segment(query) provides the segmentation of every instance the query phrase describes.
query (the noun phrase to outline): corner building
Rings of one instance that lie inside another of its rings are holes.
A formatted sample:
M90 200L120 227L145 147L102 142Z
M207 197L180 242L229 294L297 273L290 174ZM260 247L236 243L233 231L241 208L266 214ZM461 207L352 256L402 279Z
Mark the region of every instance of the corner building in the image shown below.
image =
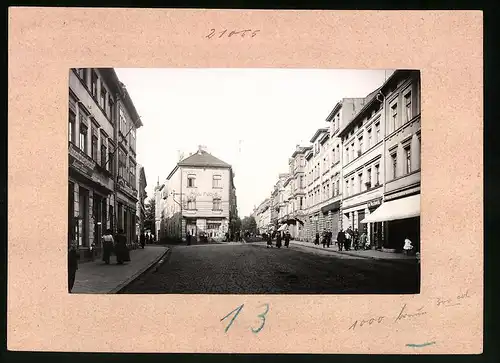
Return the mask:
M181 161L177 164L167 178L166 182L156 190L156 207L159 214L160 223L159 227L160 239L166 241L173 240L180 241L188 233L197 238L205 235L208 239L223 240L226 232L230 232L230 220L233 214L237 213L236 206L236 190L233 179L234 175L231 166L200 148L196 153Z

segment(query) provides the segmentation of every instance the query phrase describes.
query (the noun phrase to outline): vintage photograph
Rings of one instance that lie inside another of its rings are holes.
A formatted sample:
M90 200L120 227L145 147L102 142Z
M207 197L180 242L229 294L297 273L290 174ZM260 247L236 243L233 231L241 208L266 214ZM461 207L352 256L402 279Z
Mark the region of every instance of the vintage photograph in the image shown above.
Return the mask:
M421 86L419 70L393 69L351 70L347 69L143 68L75 68L69 70L68 139L68 292L73 293L112 294L416 294L420 292Z

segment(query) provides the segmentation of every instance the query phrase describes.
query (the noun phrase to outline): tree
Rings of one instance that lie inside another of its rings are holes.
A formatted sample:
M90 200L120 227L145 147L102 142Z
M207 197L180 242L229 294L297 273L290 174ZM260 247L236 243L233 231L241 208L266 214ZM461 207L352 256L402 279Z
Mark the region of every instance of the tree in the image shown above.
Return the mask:
M145 215L144 228L147 229L149 228L154 234L155 232L155 201L154 197L153 197L146 201L145 210Z
M249 232L254 233L255 233L257 228L257 224L254 217L252 216L246 216L242 221L242 229Z

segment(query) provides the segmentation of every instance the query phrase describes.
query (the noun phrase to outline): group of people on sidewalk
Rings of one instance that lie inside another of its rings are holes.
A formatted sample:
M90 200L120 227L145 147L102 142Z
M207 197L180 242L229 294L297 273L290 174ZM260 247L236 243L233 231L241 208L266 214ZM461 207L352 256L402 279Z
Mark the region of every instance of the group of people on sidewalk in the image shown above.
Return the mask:
M358 229L353 230L349 226L346 231L340 229L337 235L337 243L339 251L345 250L348 251L352 248L355 250L366 250L371 249L367 234L365 229L360 235Z
M118 265L122 265L126 262L131 262L129 248L127 245L127 238L123 229L119 229L117 234L113 235L112 230L108 228L102 237L102 252L103 250L102 259L105 264L110 264L110 258L113 253L116 255L116 260ZM78 269L78 256L76 244L74 241L70 241L70 244L68 254L68 287L70 293L73 288L76 276L76 272ZM147 236L143 233L139 237L140 245L144 250L145 247Z
M287 231L285 232L277 231L275 232L276 242L276 247L281 249L282 245L282 240L284 240L284 247L289 248L289 245L291 237L289 232ZM273 246L273 242L272 244L273 239L273 235L274 234L270 233L266 235L267 243L267 248L272 248Z

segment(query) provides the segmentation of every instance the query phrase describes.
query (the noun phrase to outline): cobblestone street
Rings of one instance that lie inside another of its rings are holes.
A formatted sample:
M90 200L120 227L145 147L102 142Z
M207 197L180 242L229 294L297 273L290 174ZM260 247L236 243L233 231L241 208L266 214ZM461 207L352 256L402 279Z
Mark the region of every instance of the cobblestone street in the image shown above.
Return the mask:
M188 293L193 294L204 293L251 294L276 293L275 294L317 294L410 293L419 293L419 266L415 260L377 260L315 249L294 244L288 249L267 248L263 243L231 243L215 245L175 246L167 262L156 271L152 270L126 287L121 293Z

